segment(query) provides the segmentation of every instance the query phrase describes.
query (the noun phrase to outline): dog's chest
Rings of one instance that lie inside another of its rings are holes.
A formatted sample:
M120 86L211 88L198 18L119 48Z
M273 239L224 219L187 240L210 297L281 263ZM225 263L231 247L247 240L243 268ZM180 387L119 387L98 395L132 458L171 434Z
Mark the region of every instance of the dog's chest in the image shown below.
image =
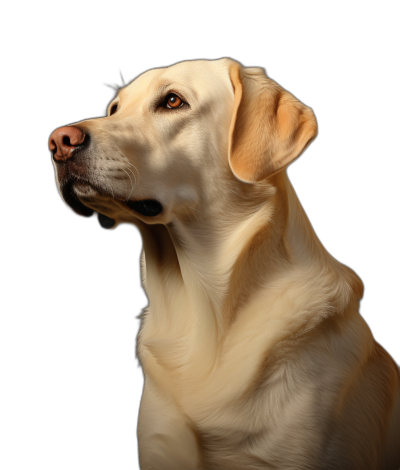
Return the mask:
M315 390L304 390L297 393L290 385L285 371L280 371L273 377L260 386L257 391L248 394L233 393L239 389L239 384L235 382L223 384L223 391L217 380L206 383L197 383L197 389L193 386L185 387L185 382L177 379L172 381L167 372L163 373L159 369L157 377L151 376L151 381L157 380L155 397L168 396L167 402L172 401L177 404L179 420L191 422L190 429L195 432L203 460L204 470L225 470L259 469L261 464L266 467L287 468L300 457L302 452L308 452L310 442L316 451L320 447L322 435L316 431L319 427L313 422L306 431L301 421L304 415L311 417L315 416L315 404L320 398ZM157 406L154 402L149 406L162 410L166 409L162 402ZM304 454L303 458L310 458Z
M315 386L295 383L293 370L279 370L251 393L238 396L229 402L216 402L207 409L203 406L187 407L198 433L206 470L234 470L268 468L297 468L299 461L308 462L311 468L322 468L324 447L329 440L329 434L324 423L328 422L335 400L333 392L323 392ZM303 427L306 416L308 425Z

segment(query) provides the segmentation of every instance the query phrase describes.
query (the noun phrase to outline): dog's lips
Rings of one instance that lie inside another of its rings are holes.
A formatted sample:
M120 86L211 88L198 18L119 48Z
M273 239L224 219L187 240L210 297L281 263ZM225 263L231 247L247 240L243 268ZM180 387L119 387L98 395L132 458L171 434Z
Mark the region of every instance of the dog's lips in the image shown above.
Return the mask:
M128 201L125 204L131 209L137 212L142 215L153 217L158 215L162 212L163 208L160 202L156 200L152 199L146 199L142 200L138 200Z
M55 162L55 165L57 178L60 184L61 185L70 180L77 181L81 179L84 180L87 178L87 169L85 165L79 160L68 160L65 162Z
M109 197L111 200L111 195L105 193L89 182L69 174L60 183L60 191L65 202L78 214L84 216L91 216L95 211L84 204L85 198L92 198L96 196ZM163 206L158 200L152 199L147 199L127 200L119 196L113 195L112 199L116 202L118 202L130 210L147 217L154 217L160 214L163 210ZM103 219L100 222L105 229L109 224L101 223Z
M87 174L86 168L78 162L74 161L68 161L63 163L57 162L55 163L56 171L56 177L58 181L61 195L64 200L77 214L88 217L94 213L94 210L88 207L81 201L76 192L77 185L80 185L83 189L88 188L92 185L86 182Z
M130 209L138 213L149 217L153 217L160 214L162 212L163 208L162 204L158 200L152 199L145 199L127 200L117 196L114 198L119 201Z
M77 214L88 217L94 213L94 210L90 208L83 204L77 196L75 192L73 187L75 182L72 178L65 183L61 187L61 193L64 200Z

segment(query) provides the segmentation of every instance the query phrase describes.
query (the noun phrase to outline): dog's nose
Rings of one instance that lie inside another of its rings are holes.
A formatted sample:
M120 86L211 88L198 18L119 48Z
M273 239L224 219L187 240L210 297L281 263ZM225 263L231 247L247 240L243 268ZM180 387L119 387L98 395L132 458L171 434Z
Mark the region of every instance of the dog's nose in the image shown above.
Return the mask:
M49 149L53 154L53 158L57 161L65 161L72 157L73 150L84 142L86 135L84 131L77 127L73 126L64 126L66 127L61 127L53 131L49 138Z

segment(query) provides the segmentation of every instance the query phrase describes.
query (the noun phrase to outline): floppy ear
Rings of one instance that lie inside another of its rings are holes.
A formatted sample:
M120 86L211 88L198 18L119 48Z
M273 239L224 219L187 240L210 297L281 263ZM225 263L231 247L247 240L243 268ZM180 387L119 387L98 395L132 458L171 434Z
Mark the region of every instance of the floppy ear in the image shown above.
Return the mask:
M234 90L234 110L230 129L229 144L229 162L234 175L239 179L246 182L256 182L268 177L285 167L301 154L307 145L317 135L317 124L313 111L299 101L275 82L267 77L263 69L257 68L243 68L237 62L230 65L230 77Z

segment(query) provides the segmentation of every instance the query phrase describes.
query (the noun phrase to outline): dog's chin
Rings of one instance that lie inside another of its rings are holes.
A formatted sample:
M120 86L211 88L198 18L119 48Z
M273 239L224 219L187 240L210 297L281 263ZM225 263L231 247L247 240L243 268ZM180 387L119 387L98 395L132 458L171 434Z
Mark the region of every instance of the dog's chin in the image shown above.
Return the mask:
M98 212L100 225L104 228L111 228L115 226L115 220L105 214L113 213L113 208L111 202L112 198L94 186L87 182L79 180L71 179L71 180L62 185L61 193L66 203L77 213L84 216L91 216L94 212Z
M94 214L94 210L84 204L77 195L86 196L87 198L89 192L94 193L94 190L88 185L79 184L71 179L65 183L61 185L61 193L64 200L77 214L87 217L89 217Z

